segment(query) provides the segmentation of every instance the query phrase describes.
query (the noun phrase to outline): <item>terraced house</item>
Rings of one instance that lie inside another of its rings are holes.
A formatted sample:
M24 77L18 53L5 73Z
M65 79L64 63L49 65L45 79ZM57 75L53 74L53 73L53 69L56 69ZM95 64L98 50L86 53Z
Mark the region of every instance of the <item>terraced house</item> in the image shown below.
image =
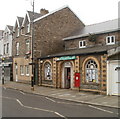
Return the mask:
M1 50L2 56L1 57L3 60L4 61L0 64L3 66L1 66L4 70L4 79L7 80L12 81L13 80L12 67L12 47L13 33L13 26L7 25L5 28L4 32L3 30L3 36L1 40Z
M34 68L35 68L34 74L35 80L35 82L38 82L38 77L40 77L39 73L38 72L39 68L37 64L37 58L44 56L50 55L54 53L58 53L62 51L64 51L64 43L62 40L63 38L68 36L73 32L79 28L79 29L84 27L84 25L79 19L70 9L68 6L66 6L52 12L48 13L48 11L44 9L41 9L40 13L35 13L34 16L34 33L33 56L36 63ZM32 12L27 12L27 13L24 19L18 17L14 28L15 34L14 32L13 49L13 69L14 71L13 76L14 80L19 81L26 82L31 82L32 66L28 64L31 63L32 53L32 43L31 45L32 33L31 25L32 17ZM51 83L51 81L47 80L47 82Z

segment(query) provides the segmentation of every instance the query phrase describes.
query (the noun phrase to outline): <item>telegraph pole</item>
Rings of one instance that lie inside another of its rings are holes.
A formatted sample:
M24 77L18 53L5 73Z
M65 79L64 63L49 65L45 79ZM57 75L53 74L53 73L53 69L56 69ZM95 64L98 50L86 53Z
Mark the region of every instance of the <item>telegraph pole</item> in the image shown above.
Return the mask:
M32 59L31 57L32 63L32 70L31 83L31 90L34 90L34 81L35 83L34 79L35 81L34 77L35 79L34 74L34 0L33 0L32 7L33 7L33 11L32 22L32 41L31 39L32 43L31 41L32 47Z

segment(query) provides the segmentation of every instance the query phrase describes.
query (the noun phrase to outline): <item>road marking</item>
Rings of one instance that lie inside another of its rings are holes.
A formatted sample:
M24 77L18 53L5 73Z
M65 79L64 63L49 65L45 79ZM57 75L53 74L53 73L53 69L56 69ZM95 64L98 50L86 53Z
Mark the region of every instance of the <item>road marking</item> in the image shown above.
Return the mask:
M19 101L21 100L17 99L16 100L21 106L25 106Z
M25 95L25 93L21 91L18 92L23 93L21 94Z
M91 105L88 105L88 106L102 111L110 113L114 113L112 111L101 109L103 108L99 108Z
M57 112L54 113L61 117L67 119L66 117Z
M53 113L57 115L66 119L68 119L66 117L57 112L50 110L48 110L40 108L32 107L23 105L21 101L19 99L7 97L2 97L5 98L13 100L16 100L20 105L21 106L25 108L27 108L37 110L48 112Z
M45 98L53 102L57 102L56 101L50 98L46 97Z

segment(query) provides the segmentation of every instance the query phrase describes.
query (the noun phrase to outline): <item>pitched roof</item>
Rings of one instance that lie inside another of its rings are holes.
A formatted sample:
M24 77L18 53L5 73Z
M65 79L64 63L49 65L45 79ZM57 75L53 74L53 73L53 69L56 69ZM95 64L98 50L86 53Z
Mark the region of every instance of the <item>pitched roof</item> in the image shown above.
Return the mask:
M13 26L7 25L7 26L12 33L13 30Z
M0 40L2 38L4 30L0 30Z
M67 8L78 18L80 22L84 25L84 24L74 12L70 9L68 5L66 5L62 7L51 12L49 12L49 13L44 15L39 18L38 18L33 21L36 22L44 18L48 17L48 16L53 14L59 11Z
M21 28L22 23L24 18L22 17L18 17L17 16L18 20L20 26Z
M90 32L92 35L92 33L95 34L104 33L118 30L119 26L118 28L118 19L113 19L115 20L111 20L99 23L90 25L86 25L82 30L75 31L72 35L71 33L71 36L68 37L63 39L64 40L68 40L80 37L88 36Z
M29 15L30 21L32 21L33 17L33 12L31 11L27 11ZM34 12L34 19L36 19L42 16L40 13L38 13Z
M119 47L118 46L118 44L114 45L108 45L104 46L106 45L102 46L104 45L99 45L91 47L85 48L76 49L66 50L62 52L55 54L49 55L45 57L42 58L56 57L66 56L81 55L91 54L95 53L93 54L104 52L108 53L107 52L107 51L113 48Z

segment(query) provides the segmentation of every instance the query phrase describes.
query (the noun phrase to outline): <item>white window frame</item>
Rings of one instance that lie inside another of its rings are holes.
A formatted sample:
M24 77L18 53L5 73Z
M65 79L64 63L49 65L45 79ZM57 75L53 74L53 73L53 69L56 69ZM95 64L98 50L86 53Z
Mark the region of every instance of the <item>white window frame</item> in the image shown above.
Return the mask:
M30 40L26 40L26 54L30 53Z
M19 55L19 49L20 43L18 41L16 44L16 55Z
M86 40L81 40L83 41L79 41L79 49L80 48L85 48L86 46ZM82 42L85 42L85 45L83 45L84 43ZM80 43L82 43L82 47L80 44Z
M45 74L44 73L45 79L46 80L52 80L52 68L50 63L48 62L46 62L44 66L44 70Z
M17 37L21 36L20 35L20 28L18 26L17 31Z
M30 33L30 23L28 23L27 26L27 33Z
M24 66L22 65L20 65L20 75L23 76L24 74Z
M111 45L115 44L115 36L113 35L111 36L107 36L106 39L106 43L107 45ZM114 38L114 42L112 42L112 36ZM108 43L108 38L110 38L110 43Z
M27 66L26 64L25 68L26 76L29 76L29 69L30 69L28 64Z

